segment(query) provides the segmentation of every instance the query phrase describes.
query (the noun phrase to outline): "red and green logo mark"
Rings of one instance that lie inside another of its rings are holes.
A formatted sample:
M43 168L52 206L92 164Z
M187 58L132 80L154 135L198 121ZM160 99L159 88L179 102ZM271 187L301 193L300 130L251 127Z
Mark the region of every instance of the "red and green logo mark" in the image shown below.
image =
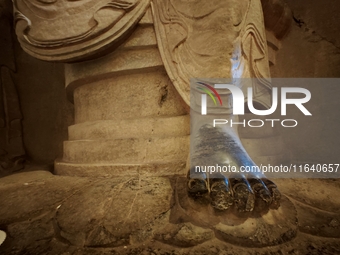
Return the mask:
M210 96L213 101L215 105L217 105L216 96L219 101L219 102L222 107L222 101L220 96L216 90L212 86L202 82L196 82L199 84L204 86L206 87L197 87L197 89L201 90ZM214 94L214 95L211 93L212 91Z

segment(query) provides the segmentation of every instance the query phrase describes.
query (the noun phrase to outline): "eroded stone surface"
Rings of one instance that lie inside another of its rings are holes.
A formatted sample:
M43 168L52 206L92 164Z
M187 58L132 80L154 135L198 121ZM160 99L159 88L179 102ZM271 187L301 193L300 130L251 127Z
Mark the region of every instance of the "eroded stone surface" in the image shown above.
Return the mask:
M34 247L35 243L38 243L42 241L48 243L49 239L53 238L55 234L54 231L53 220L54 212L48 212L37 217L20 222L16 222L11 224L7 227L6 231L9 237L9 240L18 240L15 244L11 246L12 250L22 251L28 247Z
M145 228L149 229L153 221L171 209L171 200L172 190L169 180L165 178L147 178L143 179L133 178L123 178L121 179L112 179L99 182L93 186L76 194L70 198L58 209L57 216L57 221L61 231L61 235L68 240L74 245L81 246L106 246L104 245L119 246L129 244L130 235L135 232ZM79 210L80 206L84 209Z
M68 177L55 176L48 172L44 171L34 171L32 172L26 172L1 178L0 193L1 208L0 213L0 225L18 221L25 220L55 209L57 206L75 191L84 188L92 182L90 180L83 178L83 179Z
M215 233L216 237L228 243L250 247L257 247L272 246L289 241L295 237L297 232L298 226L297 213L293 204L285 196L281 200L281 207L277 210L270 210L262 215L252 214L243 215L232 209L222 212L214 210L206 198L199 198L193 199L186 195L185 180L178 179L176 193L177 208L179 208L176 217L178 219L184 219L191 222L196 225L212 229Z
M8 237L0 248L0 253L8 254L128 254L269 254L336 254L340 252L339 237L339 213L336 207L324 205L322 211L306 200L311 193L304 193L318 180L285 181L285 189L291 189L300 200L293 199L288 191L282 194L289 196L289 200L284 196L279 210L271 210L260 218L239 218L232 214L217 213L210 208L209 203L194 201L181 196L181 186L174 185L174 181L167 178L157 177L140 178L130 177L94 179L74 177L59 177L45 171L36 171L12 175L0 179L1 198L0 219L0 229L5 231ZM328 187L330 183L319 181L320 189ZM300 185L300 190L293 190L295 185ZM334 181L334 187L337 187L338 181ZM296 215L293 211L293 207L298 211ZM280 189L282 184L276 180Z
M198 226L196 226L190 223L184 223L176 224L168 223L158 232L156 232L154 238L159 241L163 243L172 245L180 247L192 247L200 244L210 240L214 238L214 233L211 229L207 228L203 228Z
M340 187L339 180L337 179L278 179L273 181L275 181L282 192L286 194L290 197L300 202L310 205L319 209L328 211L333 212L337 212L340 207L340 197L336 195Z

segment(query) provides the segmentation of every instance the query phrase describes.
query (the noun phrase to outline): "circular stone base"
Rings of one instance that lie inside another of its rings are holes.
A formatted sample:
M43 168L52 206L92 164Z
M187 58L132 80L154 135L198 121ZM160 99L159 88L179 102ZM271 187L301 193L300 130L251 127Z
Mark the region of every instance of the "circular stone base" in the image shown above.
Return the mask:
M212 229L215 233L216 238L229 243L246 247L261 247L277 245L288 241L295 237L298 230L297 212L293 204L286 196L282 196L280 209L274 210L270 210L264 214L256 217L253 215L237 215L234 211L230 210L225 212L217 211L210 206L209 199L209 195L195 199L188 196L186 178L178 178L176 185L176 203L178 207L176 211L178 219L191 222L195 226Z

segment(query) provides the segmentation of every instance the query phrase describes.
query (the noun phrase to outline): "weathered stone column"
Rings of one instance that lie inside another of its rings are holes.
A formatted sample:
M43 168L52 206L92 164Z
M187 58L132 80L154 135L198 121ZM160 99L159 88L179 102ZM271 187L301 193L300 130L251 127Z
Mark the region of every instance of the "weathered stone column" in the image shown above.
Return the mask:
M45 1L36 2L30 1L19 1L15 2L16 14L16 30L20 43L24 50L33 56L43 60L69 62L65 66L65 83L69 98L75 104L75 124L69 127L69 140L64 142L64 154L62 159L55 160L55 173L62 175L88 176L147 175L163 175L183 173L188 154L189 121L185 105L173 86L166 73L158 50L153 26L153 22L148 0L119 2L109 1L66 2L62 4Z

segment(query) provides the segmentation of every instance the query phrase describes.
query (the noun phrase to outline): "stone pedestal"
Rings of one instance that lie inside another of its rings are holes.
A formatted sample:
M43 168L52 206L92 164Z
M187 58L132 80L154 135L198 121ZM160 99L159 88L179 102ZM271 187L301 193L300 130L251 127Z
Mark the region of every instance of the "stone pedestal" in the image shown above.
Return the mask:
M62 159L56 161L55 168L56 173L62 175L87 176L150 175L165 175L184 174L184 169L189 151L189 135L190 131L189 118L184 103L173 86L166 73L158 51L151 17L148 12L138 25L133 35L112 53L100 58L79 63L65 64L66 86L70 100L74 100L75 110L75 125L69 127L69 140L64 142L64 154Z

